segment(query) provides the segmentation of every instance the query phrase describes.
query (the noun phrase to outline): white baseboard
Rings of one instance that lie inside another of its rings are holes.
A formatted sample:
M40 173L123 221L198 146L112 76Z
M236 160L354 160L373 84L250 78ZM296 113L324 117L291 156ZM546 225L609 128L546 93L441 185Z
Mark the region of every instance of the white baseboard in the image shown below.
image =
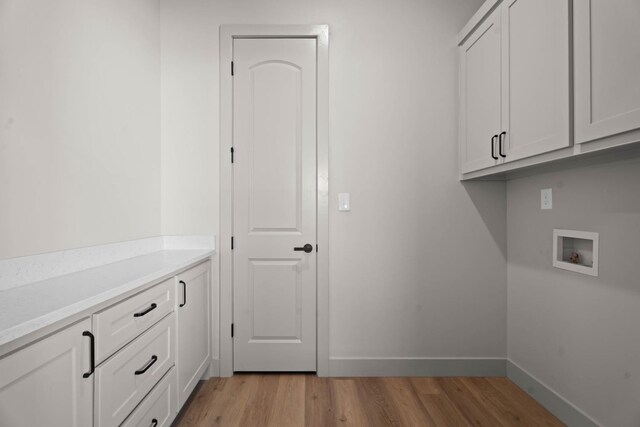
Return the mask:
M502 358L339 358L330 358L329 365L329 377L369 377L392 376L500 376L506 376L506 359Z
M564 423L571 427L597 427L600 425L569 402L560 395L513 362L508 359L506 369L508 378Z

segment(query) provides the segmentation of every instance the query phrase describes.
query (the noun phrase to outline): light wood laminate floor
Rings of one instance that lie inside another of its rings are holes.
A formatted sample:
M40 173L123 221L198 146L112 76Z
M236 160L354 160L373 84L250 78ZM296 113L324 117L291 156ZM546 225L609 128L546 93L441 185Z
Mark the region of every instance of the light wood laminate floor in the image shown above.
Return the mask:
M415 377L407 378L319 378L313 374L236 374L230 378L215 378L201 384L176 420L173 426L188 427L230 426L450 426L560 426L564 425L508 379L495 377L471 378L464 377L446 378Z

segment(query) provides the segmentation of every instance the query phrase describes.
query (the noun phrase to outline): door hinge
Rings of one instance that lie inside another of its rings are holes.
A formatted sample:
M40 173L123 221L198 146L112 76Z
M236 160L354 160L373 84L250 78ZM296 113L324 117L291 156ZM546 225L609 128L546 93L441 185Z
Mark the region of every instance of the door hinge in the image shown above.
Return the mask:
M232 235L231 240L231 250L235 249L234 248L234 238Z
M231 61L231 76L234 76L234 63L235 62Z
M232 146L230 150L231 154L231 163L234 163L234 149Z
M231 327L231 336L233 339L234 335L234 325L232 322Z

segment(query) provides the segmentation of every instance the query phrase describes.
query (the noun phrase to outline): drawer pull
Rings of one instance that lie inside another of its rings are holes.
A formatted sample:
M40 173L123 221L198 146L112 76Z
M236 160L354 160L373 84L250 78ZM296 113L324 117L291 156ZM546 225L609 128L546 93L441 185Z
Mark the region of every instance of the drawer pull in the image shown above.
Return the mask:
M503 153L503 145L504 141L503 136L507 135L506 134L506 131L503 131L499 136L499 155L504 158L508 157L504 154Z
M134 312L134 317L141 317L147 314L156 308L157 308L157 304L153 303L152 303L150 307L141 312L135 313Z
M181 280L179 283L182 285L183 289L183 303L179 304L179 307L182 307L186 305L187 301L187 297L186 284L185 282Z
M90 341L90 371L86 373L83 374L83 378L87 378L91 376L94 372L95 370L95 339L94 335L90 332L88 331L84 331L81 336L85 336L89 337Z
M491 156L494 160L498 160L500 158L496 156L495 155L495 140L499 138L498 135L494 135L491 139Z
M150 426L151 427L156 427L158 424L158 420L154 418L154 420L153 418Z
M157 360L158 359L157 356L153 355L151 358L151 360L145 364L145 366L139 370L135 371L135 375L141 375L145 373Z

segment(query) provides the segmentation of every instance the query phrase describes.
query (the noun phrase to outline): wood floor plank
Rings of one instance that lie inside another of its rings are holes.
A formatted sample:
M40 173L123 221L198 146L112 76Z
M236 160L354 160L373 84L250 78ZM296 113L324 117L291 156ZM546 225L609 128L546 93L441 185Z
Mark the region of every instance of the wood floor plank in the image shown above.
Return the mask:
M358 397L360 401L360 405L364 407L368 422L367 424L371 426L396 426L400 425L400 418L398 412L389 401L382 384L383 378L359 378L357 382Z
M209 405L201 410L202 414L201 421L197 424L187 424L194 427L223 425L226 426L236 426L240 425L240 421L249 397L254 394L259 382L259 375L243 375L243 376L221 379L220 386L216 389L211 397Z
M461 378L460 380L473 395L476 399L483 407L500 421L503 426L535 426L535 422L531 420L530 414L526 413L519 413L511 408L513 407L500 397L498 392L490 384L485 378Z
M399 419L399 424L405 426L436 426L435 421L431 418L426 409L422 404L413 387L409 378L382 378L381 381L386 391L385 395L392 404L395 409Z
M251 396L247 399L243 414L238 425L241 426L268 426L271 412L271 407L275 401L275 397L278 387L279 379L280 375L270 374L265 375L258 375L258 379L257 386Z
M335 397L335 408L336 424L343 426L366 426L368 422L367 414L360 402L358 395L358 387L353 379L334 378L330 380L331 388L332 392Z
M470 422L472 426L499 426L503 425L500 420L496 418L484 407L478 402L461 380L461 378L450 377L452 378L442 378L438 379L438 383L449 398L457 407L464 417Z
M208 409L212 406L213 402L217 397L216 392L225 385L226 379L220 378L215 378L205 382L196 388L195 395L186 403L186 407L182 410L176 423L180 423L181 426L188 427L202 425L203 420L208 414Z
M218 378L202 383L174 423L174 427L245 426L257 427L270 426L276 427L299 426L321 427L346 426L412 426L463 427L532 426L561 427L562 423L518 387L506 378L320 378L312 374L237 374L230 378Z
M280 375L276 392L269 416L269 425L276 427L302 426L305 422L305 375L301 374L293 374L289 375Z
M305 425L315 427L332 426L336 425L336 419L334 409L333 394L331 390L330 382L330 378L323 378L313 375L306 376L305 405Z
M411 378L411 383L418 397L436 426L441 427L469 427L472 425L457 407L442 390L436 378L423 377Z
M507 378L501 377L494 377L486 380L499 392L499 396L509 403L518 413L525 414L529 414L534 421L536 426L557 427L561 427L565 425L541 405L533 399L524 391Z

